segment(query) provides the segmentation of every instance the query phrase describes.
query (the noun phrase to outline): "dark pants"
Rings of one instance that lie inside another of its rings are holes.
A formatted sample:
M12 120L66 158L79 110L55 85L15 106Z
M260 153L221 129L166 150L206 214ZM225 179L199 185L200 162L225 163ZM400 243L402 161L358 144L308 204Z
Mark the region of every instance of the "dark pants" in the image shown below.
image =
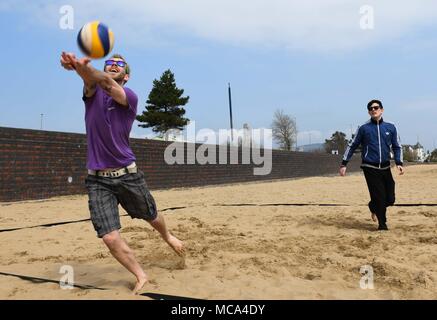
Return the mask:
M375 169L367 167L362 167L365 176L371 199L369 203L369 208L372 213L376 214L379 224L382 225L386 223L386 208L394 204L395 200L395 183L392 176L390 169L382 170Z

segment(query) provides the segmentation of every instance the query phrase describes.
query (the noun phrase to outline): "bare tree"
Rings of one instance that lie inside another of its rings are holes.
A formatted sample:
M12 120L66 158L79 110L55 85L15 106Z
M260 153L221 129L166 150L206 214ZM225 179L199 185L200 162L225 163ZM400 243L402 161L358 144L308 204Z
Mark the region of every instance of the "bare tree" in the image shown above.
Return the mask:
M275 110L274 117L272 125L272 129L273 139L279 144L282 149L290 151L293 145L295 144L297 136L297 127L295 119L289 115L285 114L283 110Z

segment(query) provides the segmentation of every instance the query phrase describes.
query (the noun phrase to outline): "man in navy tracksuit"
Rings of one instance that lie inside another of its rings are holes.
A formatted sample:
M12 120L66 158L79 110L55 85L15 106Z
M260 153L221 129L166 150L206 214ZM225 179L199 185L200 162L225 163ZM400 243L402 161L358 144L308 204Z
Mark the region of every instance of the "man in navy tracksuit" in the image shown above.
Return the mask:
M374 221L378 220L379 225L378 230L388 230L386 222L386 207L394 204L395 200L395 183L392 176L390 168L390 148L392 148L396 165L399 170L400 174L404 174L402 154L402 148L399 142L397 130L394 124L383 120L382 116L383 112L383 106L380 100L372 100L368 103L367 108L371 119L363 125L358 128L353 139L349 144L345 152L340 169L340 176L346 175L346 166L357 147L361 144L362 150L362 163L361 167L364 173L368 187L371 199L369 206Z

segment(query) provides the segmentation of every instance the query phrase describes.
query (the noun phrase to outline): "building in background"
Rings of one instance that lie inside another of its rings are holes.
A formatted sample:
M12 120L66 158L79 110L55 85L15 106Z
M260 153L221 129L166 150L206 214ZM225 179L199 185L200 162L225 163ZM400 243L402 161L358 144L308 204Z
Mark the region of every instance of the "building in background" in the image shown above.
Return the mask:
M418 142L414 145L402 145L403 151L403 156L404 160L411 162L424 162L427 157L427 155L422 145Z

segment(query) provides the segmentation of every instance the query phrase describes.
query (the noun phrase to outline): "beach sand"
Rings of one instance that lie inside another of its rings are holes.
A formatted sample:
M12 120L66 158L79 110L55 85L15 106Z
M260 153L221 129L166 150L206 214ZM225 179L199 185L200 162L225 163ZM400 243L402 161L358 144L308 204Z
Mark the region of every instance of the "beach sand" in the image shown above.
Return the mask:
M367 208L369 196L362 172L341 177L333 176L196 188L153 191L158 208L163 211L170 230L187 245L186 258L179 258L146 222L121 216L122 234L133 250L151 280L141 292L205 299L437 299L437 206L392 207L388 209L388 232L378 232ZM0 233L0 299L150 299L150 296L131 296L134 277L113 259L102 242L97 238L90 221L86 221L47 227L36 227ZM12 203L0 203L0 230L85 219L89 218L88 199L85 195ZM406 174L401 176L393 169L396 186L396 204L437 204L437 165L415 165L406 167ZM61 267L66 265L73 267L75 284L99 287L107 290L75 288L71 290L60 289ZM360 284L360 267L370 265L373 269L374 289L361 289ZM55 282L45 282L24 280L3 273L50 279ZM321 206L317 204L333 204L339 206ZM303 206L294 206L290 204L307 204Z

